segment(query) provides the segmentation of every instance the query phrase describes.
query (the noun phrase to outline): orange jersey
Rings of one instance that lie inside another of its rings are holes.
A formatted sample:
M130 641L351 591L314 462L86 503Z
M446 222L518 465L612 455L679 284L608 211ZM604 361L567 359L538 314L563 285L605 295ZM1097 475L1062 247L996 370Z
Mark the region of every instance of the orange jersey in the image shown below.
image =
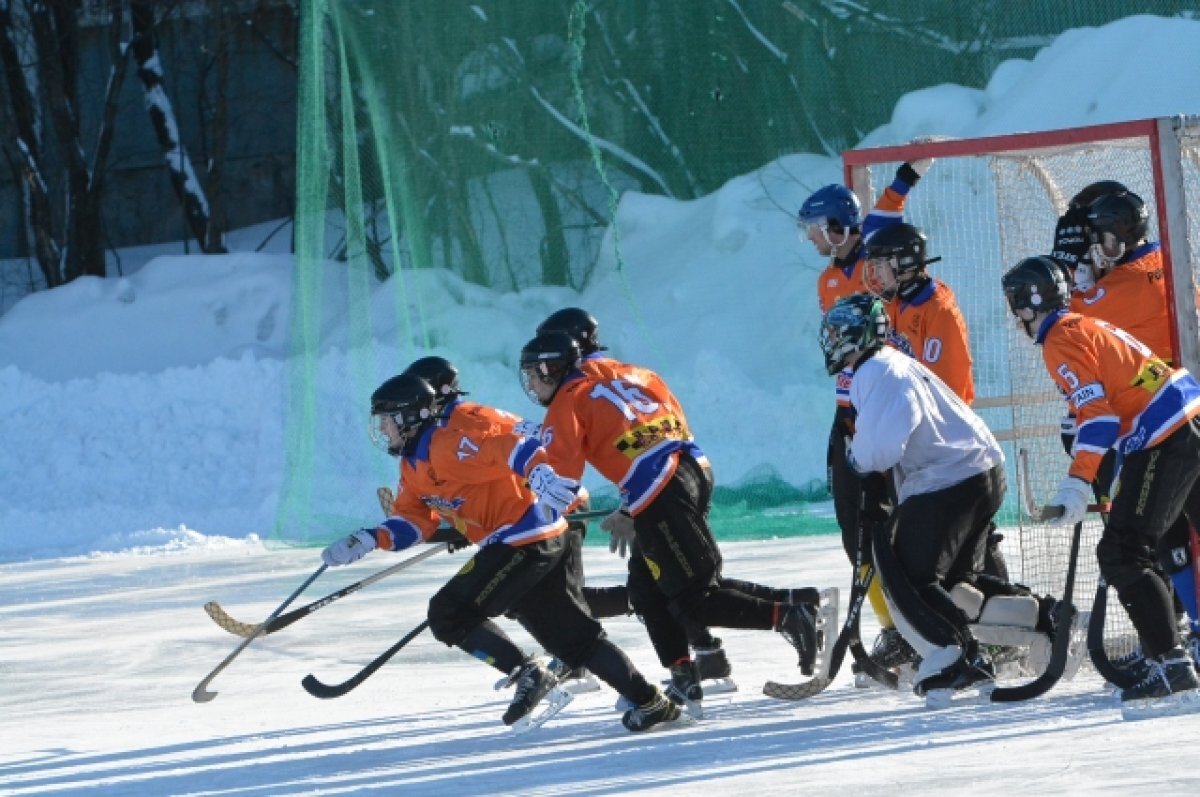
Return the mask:
M542 441L551 467L562 476L579 479L589 463L602 475L620 488L625 509L636 515L653 500L674 474L680 452L687 451L703 464L707 461L692 441L680 404L659 376L650 370L606 358L591 360L584 370L567 375L550 405L542 425Z
M1174 360L1161 249L1158 242L1144 245L1132 253L1129 261L1114 267L1087 292L1073 294L1070 307L1071 311L1103 320L1129 333L1147 346L1159 357L1169 362Z
M898 297L887 305L890 324L896 335L890 337L888 342L925 365L968 405L972 403L975 396L967 327L952 290L938 279L932 279L927 287L909 302Z
M1094 480L1104 454L1113 447L1123 454L1153 447L1200 412L1200 384L1183 368L1172 368L1135 337L1105 321L1062 310L1048 317L1038 332L1038 341L1042 344L1044 363L1079 422L1070 474L1089 482Z
M512 429L519 418L509 413L471 402L453 402L441 420L423 434L413 455L401 457L399 486L392 507L392 515L381 528L402 538L414 528L422 539L428 539L443 517L472 542L481 545L497 542L518 546L563 534L567 521L556 515L553 521L545 521L532 491L526 486L525 475L535 465L547 460L538 440L520 435Z
M860 239L845 260L832 259L818 277L818 299L822 313L827 313L836 301L851 294L868 292L863 280L864 269L863 260L865 252L864 241L875 232L882 228L901 221L908 191L912 187L897 176L879 198L872 210L863 221Z

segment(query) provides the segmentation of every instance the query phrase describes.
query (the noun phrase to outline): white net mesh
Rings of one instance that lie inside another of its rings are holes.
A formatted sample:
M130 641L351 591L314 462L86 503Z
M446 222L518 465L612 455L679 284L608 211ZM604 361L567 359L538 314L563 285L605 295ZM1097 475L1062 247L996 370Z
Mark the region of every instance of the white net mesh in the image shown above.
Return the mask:
M943 258L929 270L954 290L968 325L976 390L975 408L1005 446L1010 491L1000 523L1020 528L1018 536L1003 543L1013 577L1036 591L1062 595L1070 547L1070 531L1050 528L1033 520L1033 513L1052 497L1069 463L1058 431L1066 407L1045 370L1039 351L1017 327L1008 311L999 283L1003 273L1023 258L1051 252L1057 218L1077 192L1096 180L1119 180L1145 200L1151 212L1150 240L1160 238L1160 219L1172 219L1167 268L1169 284L1190 297L1199 264L1187 256L1200 245L1200 120L1179 118L1170 124L1180 155L1164 164L1155 134L1165 127L1153 121L1124 125L987 139L943 141L846 153L853 188L868 207L905 160L936 156L936 163L910 194L904 216L927 233L929 255ZM1103 527L1099 515L1090 515L1085 525L1073 602L1082 610L1088 610L1099 578L1093 550ZM1112 657L1128 651L1137 640L1114 594L1110 596L1105 631L1106 647ZM1190 362L1186 340L1195 337L1195 323L1174 319L1183 341L1183 362ZM1165 197L1179 197L1178 207L1158 207ZM1181 192L1165 191L1163 181L1173 179Z

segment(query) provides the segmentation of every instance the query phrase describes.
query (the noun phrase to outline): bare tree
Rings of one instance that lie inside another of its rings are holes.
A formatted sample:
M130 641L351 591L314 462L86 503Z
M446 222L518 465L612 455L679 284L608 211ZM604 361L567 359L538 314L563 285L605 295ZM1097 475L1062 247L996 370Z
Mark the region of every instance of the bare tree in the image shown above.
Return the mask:
M205 253L222 253L226 251L223 240L223 231L214 224L206 193L198 178L182 141L174 110L163 85L163 72L156 41L154 3L149 0L131 0L131 15L133 36L130 47L144 91L147 110L171 178L172 185L183 207L189 229Z
M104 276L105 270L101 209L106 163L112 143L118 96L125 72L125 50L121 40L122 0L108 0L110 69L100 123L91 146L85 146L78 107L78 49L80 4L76 2L43 3L0 0L0 63L3 67L15 140L3 142L8 155L18 166L23 178L23 190L36 256L47 284L50 288L83 275ZM58 160L62 163L62 185L56 191L47 166L43 101ZM63 219L57 223L53 209L58 191L62 194Z

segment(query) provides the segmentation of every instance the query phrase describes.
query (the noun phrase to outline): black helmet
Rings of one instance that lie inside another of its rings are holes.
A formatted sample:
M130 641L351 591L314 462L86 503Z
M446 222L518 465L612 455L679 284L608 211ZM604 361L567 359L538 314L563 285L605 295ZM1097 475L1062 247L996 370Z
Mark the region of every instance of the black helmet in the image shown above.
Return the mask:
M1138 195L1130 191L1122 191L1103 195L1094 201L1088 208L1089 237L1092 243L1115 249L1120 245L1124 253L1134 248L1146 239L1149 223L1149 214L1144 202ZM1106 239L1105 233L1112 235L1111 239Z
M578 368L581 358L580 348L573 337L565 332L555 331L541 333L536 336L523 347L520 357L520 375L523 388L532 401L543 406L549 405L565 377ZM554 385L554 392L544 400L539 397L533 387L535 379L546 385Z
M1070 201L1069 206L1075 208L1087 208L1100 197L1109 194L1123 192L1128 193L1128 189L1124 184L1114 180L1102 180L1090 184L1079 191Z
M837 373L844 367L847 357L854 353L879 348L885 342L888 326L888 318L882 302L879 298L866 293L848 295L837 301L823 318L819 334L819 344L824 355L827 372L832 375Z
M424 379L412 373L405 372L384 382L371 396L371 423L370 432L372 441L384 448L393 456L410 455L425 428L438 418L438 397L433 387ZM392 421L399 432L399 444L388 434L386 424L388 420Z
M1032 328L1032 320L1021 317L1021 311L1030 310L1036 313L1061 309L1069 305L1070 293L1060 265L1056 260L1048 256L1035 256L1021 260L1002 277L1002 286L1011 311L1024 323L1026 333L1031 337L1035 337L1037 331Z
M550 332L563 332L571 336L578 345L581 355L585 356L607 348L599 344L598 335L598 321L584 309L576 307L567 307L556 311L546 318L535 330L538 335Z
M940 258L926 259L927 238L919 228L906 223L896 223L880 229L868 238L865 245L865 257L868 262L864 274L864 281L875 294L889 301L895 294L896 289L904 276L918 273L929 263L938 262ZM886 261L890 266L895 286L886 289L876 273L877 267L870 261Z
M441 403L445 402L464 393L459 387L457 368L445 358L434 356L427 356L415 360L405 369L404 373L414 374L427 381L437 394Z

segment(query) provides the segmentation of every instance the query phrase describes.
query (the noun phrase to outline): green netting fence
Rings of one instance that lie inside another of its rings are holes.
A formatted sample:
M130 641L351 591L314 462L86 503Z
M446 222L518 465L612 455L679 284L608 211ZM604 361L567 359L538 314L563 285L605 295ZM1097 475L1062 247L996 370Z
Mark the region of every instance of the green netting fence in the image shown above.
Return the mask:
M889 119L898 98L914 89L949 82L982 89L997 66L1008 58L1029 58L1067 28L1106 23L1129 13L1122 0L1015 3L1004 0L883 2L728 0L539 0L535 1L307 0L302 3L294 335L285 480L277 529L288 542L323 541L372 512L374 486L393 483L395 464L344 429L365 427L367 397L377 384L416 357L432 352L456 359L468 334L487 336L518 318L529 334L539 318L527 308L568 304L594 280L605 245L615 260L616 285L651 353L660 345L646 321L655 311L653 299L636 294L623 279L622 243L612 223L620 198L627 190L684 201L704 196L788 153L837 154ZM719 482L714 521L724 537L833 532L832 517L811 509L827 499L822 478L792 484L769 474L733 484ZM512 391L480 397L492 403L521 402L512 368L517 352L507 345L463 381L498 385L506 374ZM1190 2L1144 2L1138 11L1163 15L1189 14ZM797 454L823 460L824 440L800 441Z

